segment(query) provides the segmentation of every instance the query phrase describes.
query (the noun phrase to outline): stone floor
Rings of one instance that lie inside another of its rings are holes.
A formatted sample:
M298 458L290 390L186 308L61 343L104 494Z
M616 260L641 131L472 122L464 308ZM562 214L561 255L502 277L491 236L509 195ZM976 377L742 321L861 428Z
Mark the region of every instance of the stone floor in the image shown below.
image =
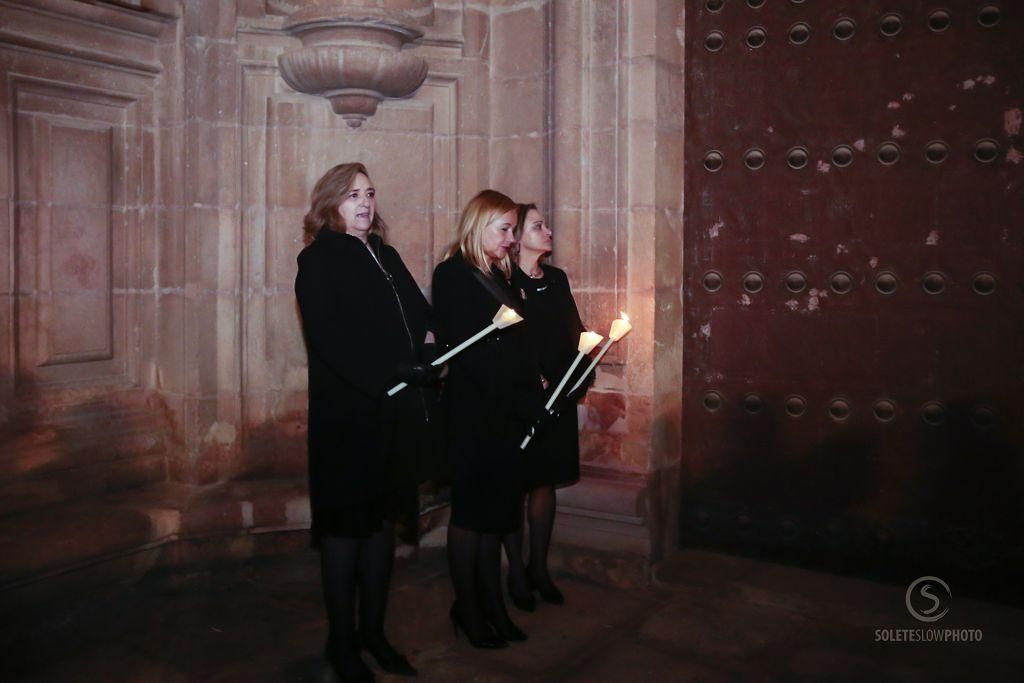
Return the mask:
M388 622L392 639L420 669L419 681L851 681L1022 680L1024 672L1024 611L1005 606L955 598L947 615L936 627L982 629L980 643L876 643L875 629L919 627L904 606L904 588L705 552L681 551L658 568L654 588L628 590L605 587L566 575L558 576L568 604L514 616L531 640L498 652L477 651L453 634L446 615L451 596L441 551L434 550L398 568ZM190 575L148 577L138 584L8 611L3 616L0 679L7 681L329 681L319 655L326 627L319 601L317 557L311 550L287 556ZM383 674L383 681L402 680Z

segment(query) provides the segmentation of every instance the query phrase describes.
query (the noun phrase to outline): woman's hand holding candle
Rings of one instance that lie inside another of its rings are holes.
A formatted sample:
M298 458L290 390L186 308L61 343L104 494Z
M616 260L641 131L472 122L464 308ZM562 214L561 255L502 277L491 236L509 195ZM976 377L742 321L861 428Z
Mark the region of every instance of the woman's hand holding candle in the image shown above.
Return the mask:
M476 342L494 330L502 329L522 321L524 319L514 310L503 304L493 318L492 323L433 361L431 365L440 366L456 355ZM409 385L402 381L388 390L387 395L391 397Z
M595 347L602 341L603 336L593 332L584 332L580 334L578 349L578 353L576 357L549 398L544 409L550 412L561 393L573 371L577 368L582 359ZM521 450L526 448L535 432L531 428L531 432L525 437L520 446Z

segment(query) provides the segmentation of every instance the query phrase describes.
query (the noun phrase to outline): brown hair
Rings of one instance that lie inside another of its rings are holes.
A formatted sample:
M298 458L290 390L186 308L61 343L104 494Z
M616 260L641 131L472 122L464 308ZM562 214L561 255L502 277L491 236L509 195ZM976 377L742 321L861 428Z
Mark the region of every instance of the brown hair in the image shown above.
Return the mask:
M368 171L362 163L353 162L336 165L325 173L317 182L310 196L310 208L303 218L303 227L306 241L310 242L324 228L345 233L346 229L338 208L355 182L356 176L361 173L370 179ZM384 238L387 226L379 211L375 210L369 233Z
M535 203L529 203L525 204L519 204L518 209L517 221L514 232L517 242L515 249L517 260L520 247L520 243L525 227L526 218L530 210L536 210L539 214L539 209ZM550 256L550 252L541 255L537 262L541 263Z
M484 228L496 218L510 211L516 210L518 206L512 199L498 191L488 189L482 191L469 201L461 214L454 243L446 254L446 258L454 255L456 251L461 250L463 258L485 274L490 274L491 261L484 251L481 238ZM496 264L507 278L511 277L512 267L510 255L507 255Z

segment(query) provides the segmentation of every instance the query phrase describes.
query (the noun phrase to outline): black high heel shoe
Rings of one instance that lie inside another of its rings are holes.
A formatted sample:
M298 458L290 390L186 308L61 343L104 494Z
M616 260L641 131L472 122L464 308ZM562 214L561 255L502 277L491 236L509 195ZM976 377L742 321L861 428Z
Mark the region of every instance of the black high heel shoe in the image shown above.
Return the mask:
M346 666L338 655L331 648L329 644L325 648L325 658L339 680L343 683L374 683L375 677L373 673L358 654L358 650L355 651L355 659Z
M526 612L534 612L536 608L536 601L533 594L529 589L525 595L517 595L514 589L512 577L508 576L507 583L508 592L511 602L520 610ZM529 582L526 583L529 587Z
M503 639L510 642L525 642L528 638L527 634L510 621L503 627L493 621L488 622L498 636Z
M550 604L561 605L565 602L564 596L560 590L548 579L542 582L531 576L528 571L527 579L532 588L535 589L542 600Z
M356 641L359 647L372 655L381 669L387 672L402 676L416 676L418 672L401 653L395 650L387 640L383 637L379 643L372 643L361 634L357 634Z
M474 647L480 649L501 649L509 646L507 641L495 635L491 635L480 638L477 638L470 634L462 621L458 608L457 600L451 607L449 614L456 637L460 628L464 632L470 644Z

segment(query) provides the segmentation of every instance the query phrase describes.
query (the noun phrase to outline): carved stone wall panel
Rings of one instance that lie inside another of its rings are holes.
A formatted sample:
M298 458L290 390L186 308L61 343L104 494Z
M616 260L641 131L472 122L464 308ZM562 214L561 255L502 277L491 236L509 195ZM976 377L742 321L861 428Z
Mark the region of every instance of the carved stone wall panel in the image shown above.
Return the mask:
M24 549L48 536L43 554L64 555L69 538L81 554L71 565L80 566L107 555L103 537L71 539L74 531L59 522L60 515L105 505L107 495L163 482L174 435L155 388L167 372L157 364L159 269L157 265L159 214L155 206L159 186L156 96L164 66L157 57L158 38L174 19L160 12L128 8L125 3L92 3L61 0L2 0L0 8L0 238L0 447L6 467L0 478L2 516L27 513L49 530L25 537L26 546L7 553L17 561L39 555ZM118 550L129 540L117 538Z
M417 233L422 238L422 244L413 244L408 254L403 257L411 271L424 288L429 287L432 270L442 250L446 248L451 239L460 209L459 200L459 139L455 136L459 129L460 108L458 104L461 86L458 74L435 73L429 74L417 97L431 105L433 138L431 186L432 190L431 209L433 214L429 232Z
M273 469L272 456L256 443L256 431L262 436L268 419L278 423L276 439L285 438L283 430L301 438L305 406L306 360L293 289L297 255L303 246L302 220L314 182L332 165L353 159L367 164L379 193L380 209L391 227L388 240L397 247L420 286L428 286L435 255L446 241L457 207L457 123L459 74L430 75L414 99L387 102L357 130L351 130L323 99L296 95L282 82L274 64L242 59L242 158L243 228L243 393L250 468ZM440 237L435 237L437 222L444 221ZM255 53L268 58L265 45Z
M132 134L136 118L135 99L123 93L71 86L61 87L13 76L10 83L13 96L12 113L16 120L15 165L18 240L13 260L18 264L15 279L16 324L20 330L14 350L19 377L35 385L76 383L93 380L131 384L128 336L134 314L125 297L114 295L130 282L129 271L137 242L128 224L137 220L137 186L127 184L134 167L127 160L135 159L137 136Z
M33 348L31 365L41 361L37 342L60 338L57 352L61 359L85 362L51 364L32 380L39 383L25 391L45 387L48 394L66 389L105 392L113 386L136 386L139 352L137 317L143 305L155 307L155 298L141 295L119 296L116 291L137 291L148 275L152 283L152 252L142 253L145 242L141 238L143 191L154 192L156 176L144 174L143 128L153 121L152 89L158 68L154 66L155 37L167 18L140 20L115 8L98 9L79 3L5 3L5 25L0 34L0 160L0 194L11 192L11 210L3 215L8 237L2 242L14 249L0 253L0 269L8 272L4 282L16 285L3 304L6 311L0 331L2 394L9 399L14 391L16 369L25 358L22 352ZM55 271L86 276L87 292L70 291L60 282L61 295L49 298L48 324L82 318L85 326L73 325L74 338L57 330L21 329L16 293L27 282L36 283L36 263L22 258L18 273L12 272L18 251L50 260L53 255L44 256L32 228L40 220L51 226L56 215L58 233L42 235L67 249L75 239L82 240L88 253L56 255ZM32 149L37 141L15 129L21 119L48 126L57 139L49 147L66 159L52 159L41 169ZM94 54L79 42L91 30L116 31L123 51ZM79 154L69 146L93 130L109 137L98 166L86 172L80 166L94 163L97 146L87 143ZM72 200L42 198L44 213L37 211L38 185L43 181L63 187L58 193ZM101 203L89 203L98 190L89 183L106 178L109 186ZM68 220L85 221L73 227L66 220L68 210L82 214ZM113 18L104 25L95 18L106 12ZM96 291L90 281L97 277L106 283ZM17 409L32 410L35 405L21 400ZM97 354L111 357L105 361L84 361ZM104 233L105 247L94 240L97 233ZM66 228L79 236L58 234ZM97 335L109 337L106 342L97 342ZM75 301L80 297L87 302L84 308ZM84 32L69 31L69 27L82 27Z
M14 368L13 369L14 352L13 348L14 336L14 302L11 273L13 264L8 254L0 259L0 420L5 419L4 400L12 393ZM13 246L13 220L15 212L12 200L5 198L0 200L0 244ZM13 251L8 247L7 252Z

